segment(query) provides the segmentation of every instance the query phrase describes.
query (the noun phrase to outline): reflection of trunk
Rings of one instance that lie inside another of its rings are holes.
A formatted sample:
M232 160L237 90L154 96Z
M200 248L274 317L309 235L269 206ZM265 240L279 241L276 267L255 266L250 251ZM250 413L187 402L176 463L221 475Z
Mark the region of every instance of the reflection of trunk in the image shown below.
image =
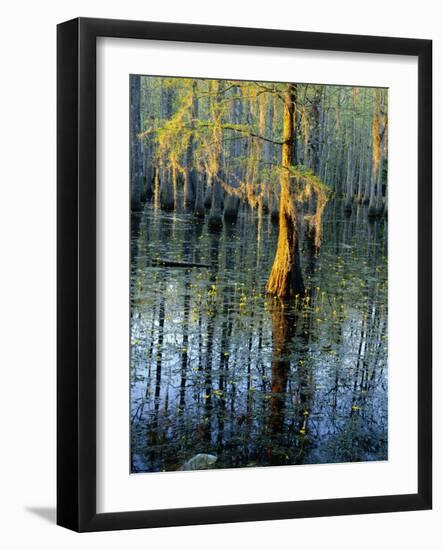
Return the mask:
M165 307L164 284L163 287L160 291L161 299L159 309L158 332L155 382L154 405L154 415L150 437L151 441L150 440L151 445L155 445L157 441L158 431L158 419L160 403L160 397L162 374L162 358L164 334L165 312Z
M288 304L281 300L270 299L269 304L272 317L273 356L272 365L271 397L269 401L269 411L268 428L269 438L268 457L271 464L281 464L285 462L283 452L285 453L283 443L285 399L290 365L289 357L291 353L290 346L291 340L294 334L294 320L292 315L288 311Z
M294 103L295 99L294 92L295 86L290 84L284 93L283 126L282 165L280 184L279 234L276 254L271 272L266 287L269 293L285 298L304 293L304 285L301 270L298 237L297 230L296 209L291 192L291 180L289 170L292 165L293 155L293 143L295 130L294 125Z
M252 425L253 415L253 401L252 378L252 359L251 355L253 340L253 335L249 338L248 349L247 372L247 391L246 414L246 424L249 433ZM247 452L247 446L246 444L245 455Z
M199 373L199 378L201 381L203 369L203 356L204 358L203 349L203 315L202 308L198 307L198 358L197 369ZM194 242L198 242L202 235L203 227L202 223L195 223L194 226ZM196 263L199 263L201 258L200 255L200 248L196 245L194 255ZM195 394L193 398L199 401L198 394ZM201 302L198 303L201 307Z
M180 411L184 411L185 405L186 387L186 383L188 359L189 321L190 293L189 271L185 275L185 288L184 307L183 332L181 356L181 377L179 397L179 407Z
M218 391L219 389L218 402L218 410L217 414L218 422L217 449L220 453L222 449L225 424L226 406L226 378L228 371L228 360L229 354L228 349L232 326L228 313L228 302L227 289L224 294L223 309L223 322L221 336L219 372Z
M148 341L150 342L148 349L147 356L147 380L145 394L145 399L148 400L150 394L151 382L151 369L153 361L154 341L155 330L156 314L156 310L157 304L154 304L154 307L152 315L152 320L151 324L149 337Z
M207 347L206 361L204 377L204 421L202 431L203 439L208 446L211 441L211 428L212 406L212 370L214 326L214 315L210 314L208 318Z
M212 399L213 388L212 387L212 367L214 351L214 327L217 310L215 303L208 303L207 332L206 361L204 369L204 423L201 431L203 439L207 447L211 444L211 425L213 408ZM218 259L220 242L219 235L213 234L211 237L211 253L210 251L212 271L210 278L210 284L209 289L216 281L216 275L218 271Z
M189 324L190 312L191 294L190 271L186 270L184 277L184 294L183 317L182 345L181 352L181 368L180 379L179 402L179 413L183 413L185 410L189 355L188 349L189 345ZM182 256L184 260L188 260L194 247L195 232L191 225L191 229L186 231L184 235Z

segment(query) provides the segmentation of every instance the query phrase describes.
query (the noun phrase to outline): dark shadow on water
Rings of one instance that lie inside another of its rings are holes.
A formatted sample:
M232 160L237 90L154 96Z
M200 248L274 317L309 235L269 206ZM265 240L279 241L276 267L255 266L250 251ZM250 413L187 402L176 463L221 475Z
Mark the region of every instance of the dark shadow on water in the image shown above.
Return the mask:
M34 506L36 507L26 507L26 510L30 513L35 515L52 524L56 523L56 507L40 507Z

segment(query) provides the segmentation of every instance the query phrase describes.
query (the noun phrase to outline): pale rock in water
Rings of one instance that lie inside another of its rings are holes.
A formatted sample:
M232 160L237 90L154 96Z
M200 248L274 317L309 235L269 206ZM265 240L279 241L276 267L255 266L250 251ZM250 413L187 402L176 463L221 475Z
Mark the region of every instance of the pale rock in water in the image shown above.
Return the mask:
M217 461L217 457L218 456L204 453L199 453L191 458L191 459L185 462L178 470L181 471L187 471L207 469L208 468Z

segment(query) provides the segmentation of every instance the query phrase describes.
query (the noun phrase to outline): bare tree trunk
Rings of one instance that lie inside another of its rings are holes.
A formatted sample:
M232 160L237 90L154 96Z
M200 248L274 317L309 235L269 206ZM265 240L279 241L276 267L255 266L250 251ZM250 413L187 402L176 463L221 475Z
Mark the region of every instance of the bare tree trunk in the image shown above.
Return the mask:
M160 205L163 210L167 211L171 211L175 208L172 172L168 164L168 158L162 158L159 175L160 179L159 186L160 184ZM170 118L172 114L172 89L169 88L165 89L163 87L162 91L161 100L162 117L165 121Z
M186 173L184 189L184 207L190 207L195 205L195 199L198 181L198 175L195 163L194 157L195 141L193 132L195 131L195 122L198 118L198 97L196 93L197 89L197 80L194 80L192 86L192 99L191 122L191 135L187 149L186 166Z
M355 89L352 90L353 97L351 114L352 122L352 127L348 152L347 167L347 171L346 176L347 180L346 185L346 192L345 211L350 212L352 208L354 193L354 163L356 132L355 130L356 126L355 122L356 116L355 102L356 98L355 93L356 95Z
M239 207L239 198L233 194L229 194L225 197L224 204L224 210L223 214L225 220L233 222L237 219ZM241 124L242 104L240 99L237 98L233 100L232 109L232 120L234 124ZM232 140L230 149L231 165L233 160L234 159L240 157L241 153L241 145L240 140ZM229 182L233 187L237 187L237 182L235 178ZM238 89L235 88L234 93L238 94ZM238 174L238 169L234 171L237 176Z
M382 188L383 170L384 156L383 152L380 155L380 160L378 170L376 190L376 214L379 215L383 213L384 206L383 203ZM381 143L381 149L383 150L383 137Z
M220 185L218 181L213 181L211 186L212 192L212 196L210 213L208 219L208 226L213 230L217 230L221 229L223 225L222 218L222 190Z
M273 138L274 103L273 98L271 97L267 113L266 124L266 134L272 138ZM263 212L268 213L271 209L270 201L271 203L270 194L271 192L268 177L265 177L263 196ZM265 168L268 172L271 167L273 152L273 144L269 141L264 142L264 158ZM294 155L297 155L297 144L294 142Z
M294 113L294 101L295 85L289 84L284 93L282 163L282 167L280 179L280 201L279 224L279 234L276 254L271 272L266 286L267 292L285 298L304 293L304 284L301 271L297 224L296 207L291 192L291 182L289 169L293 163Z
M369 203L368 216L373 217L377 216L382 212L382 207L379 203L381 192L382 167L383 163L384 133L383 119L381 101L381 89L375 89L375 104L372 130L373 138L373 159L371 183L370 199Z
M359 169L358 186L357 193L355 197L355 202L359 203L363 201L363 194L365 175L365 161L367 145L366 138L367 134L365 132L366 127L365 124L365 119L366 101L364 101L363 106L363 113L361 125L360 142L360 150ZM365 97L366 100L366 91L364 91Z
M380 101L379 129L380 141L380 154L378 170L376 194L376 209L377 215L381 215L384 211L383 190L383 171L385 158L387 134L387 119L384 113L385 109L383 98L381 96Z
M213 117L214 126L213 135L214 149L212 163L215 168L214 170L211 188L212 189L211 204L211 208L208 220L208 226L213 230L217 230L221 229L223 225L222 216L222 190L218 179L222 174L222 132L221 128L222 120L222 109L221 111L219 92L220 82L216 80L211 82L211 113Z
M142 145L139 136L141 128L140 119L140 75L130 75L130 97L131 101L130 105L131 125L131 139L130 143L131 149L131 211L139 211L143 208L140 201L143 182L143 172Z
M321 131L321 123L320 119L321 115L321 87L317 87L312 101L310 121L311 123L310 149L311 153L310 157L311 161L310 163L312 171L317 175L319 174L320 148L321 144L320 129Z
M200 218L204 218L205 214L204 195L204 181L207 176L201 175L197 178L196 185L196 196L194 208L194 215Z

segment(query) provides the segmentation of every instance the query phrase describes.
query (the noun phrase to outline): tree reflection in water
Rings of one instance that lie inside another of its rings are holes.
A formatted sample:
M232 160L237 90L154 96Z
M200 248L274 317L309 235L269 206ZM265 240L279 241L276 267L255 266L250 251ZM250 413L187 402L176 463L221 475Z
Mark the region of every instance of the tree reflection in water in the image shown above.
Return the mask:
M323 225L323 242L320 253L314 246L315 237L307 232L300 241L307 294L288 300L266 296L264 289L272 265L278 231L267 214L259 220L255 211L243 206L235 223L210 231L206 223L185 212L165 213L148 204L143 212L132 216L131 262L131 424L133 472L174 470L198 453L218 454L215 468L380 460L387 460L387 221L368 221L365 210L360 206L351 216L343 216L341 203L331 201L325 209ZM188 268L158 266L159 258L208 265Z

